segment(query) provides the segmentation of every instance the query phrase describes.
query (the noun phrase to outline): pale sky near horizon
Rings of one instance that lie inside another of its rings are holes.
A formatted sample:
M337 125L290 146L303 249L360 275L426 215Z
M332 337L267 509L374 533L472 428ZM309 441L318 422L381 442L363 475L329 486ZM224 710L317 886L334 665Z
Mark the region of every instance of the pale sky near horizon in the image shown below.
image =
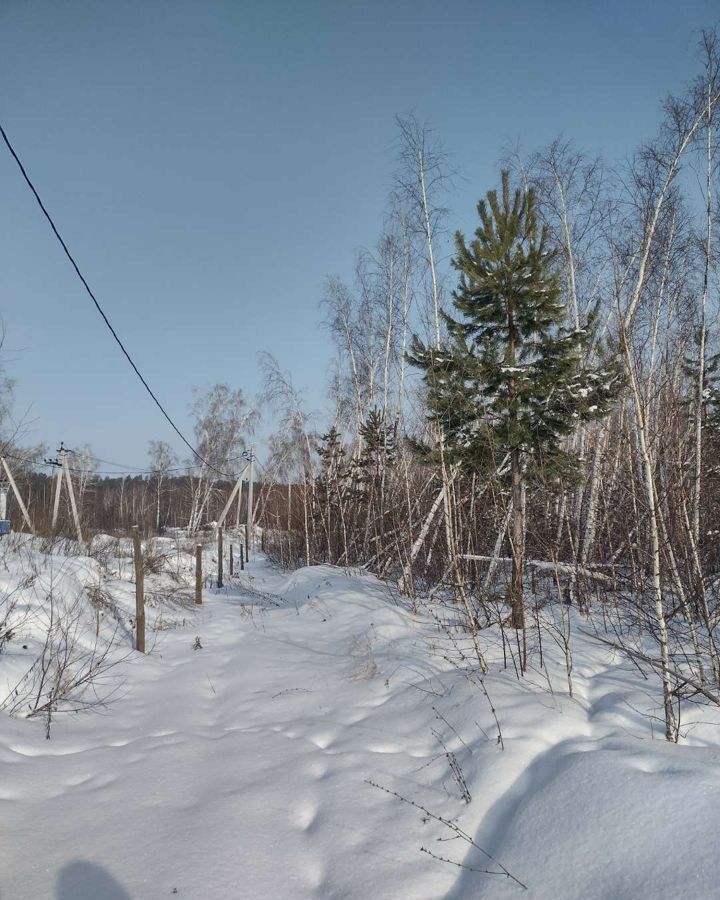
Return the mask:
M372 0L229 2L54 0L0 0L0 119L88 280L148 381L180 426L190 434L188 409L192 388L227 382L253 396L260 386L257 352L269 350L291 374L310 408L322 410L332 349L322 329L319 305L326 275L350 276L356 252L376 242L396 162L395 114L411 111L434 127L461 178L450 201L449 227L473 231L475 202L497 181L497 159L511 142L534 150L561 134L589 152L618 162L655 131L663 96L682 89L698 68L695 51L699 30L719 24L720 10L711 0L586 0L476 0ZM25 442L91 444L98 457L143 467L149 439L164 439L186 454L116 347L54 238L4 146L0 146L0 311L6 332L2 356L7 374L17 380L16 416L25 418Z

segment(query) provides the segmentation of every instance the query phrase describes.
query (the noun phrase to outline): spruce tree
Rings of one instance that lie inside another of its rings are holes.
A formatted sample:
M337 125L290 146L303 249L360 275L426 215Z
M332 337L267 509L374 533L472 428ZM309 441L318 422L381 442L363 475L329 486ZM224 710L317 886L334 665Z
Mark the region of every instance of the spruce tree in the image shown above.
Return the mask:
M593 370L584 365L593 325L592 318L584 329L569 329L556 265L557 251L548 246L546 230L538 225L534 191L511 190L509 173L502 172L502 192L490 191L477 207L481 223L469 245L458 231L453 265L460 277L452 300L459 317L445 316L448 337L444 347L428 348L415 336L409 360L424 370L430 417L443 432L447 456L472 471L495 470L500 459L509 455L513 517L511 541L512 571L511 588L512 626L524 628L523 575L524 562L522 497L523 483L532 467L547 477L566 471L571 458L563 448L563 440L581 421L605 415L620 383L615 367Z
M363 441L363 445L359 460L360 467L365 471L364 480L367 481L379 479L382 469L391 465L395 458L395 434L394 427L387 425L382 414L376 407L370 410L366 420L360 427L359 431Z
M375 554L383 549L386 511L385 506L385 489L388 470L392 468L395 460L395 426L388 424L380 410L374 407L369 412L365 421L359 428L362 445L351 466L356 499L364 505L367 511L364 546L363 550L366 556L370 551L370 540L374 540ZM376 533L371 537L371 530Z
M346 473L345 453L340 433L334 424L328 432L320 437L322 444L316 448L321 461L321 472L316 481L316 495L319 507L319 513L326 536L326 558L328 563L333 563L333 549L332 545L333 535L337 538L340 528ZM336 551L335 558L339 555Z

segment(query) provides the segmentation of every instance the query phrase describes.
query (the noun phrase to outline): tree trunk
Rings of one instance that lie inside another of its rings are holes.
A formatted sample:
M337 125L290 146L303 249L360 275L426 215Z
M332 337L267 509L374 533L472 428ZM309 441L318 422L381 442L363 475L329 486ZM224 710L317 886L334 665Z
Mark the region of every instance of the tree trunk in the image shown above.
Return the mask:
M511 587L511 603L512 607L511 620L512 627L516 629L524 629L525 619L523 588L524 561L523 521L522 498L522 476L519 450L514 448L511 452L512 506L513 525L511 547L512 566Z

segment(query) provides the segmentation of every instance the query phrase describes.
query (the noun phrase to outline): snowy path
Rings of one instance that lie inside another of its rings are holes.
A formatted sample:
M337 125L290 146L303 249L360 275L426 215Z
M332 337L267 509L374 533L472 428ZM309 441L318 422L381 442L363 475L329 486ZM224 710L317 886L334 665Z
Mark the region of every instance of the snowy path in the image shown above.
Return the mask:
M382 631L386 651L396 630L402 642L413 642L403 613L372 594L378 589L364 584L361 592L335 571L318 583L317 570L307 581L272 575L261 570L252 583L255 589L284 587L285 607L252 610L231 593L207 595L205 608L191 627L161 633L154 651L146 660L134 660L119 698L106 713L58 720L51 741L44 741L40 722L10 721L1 747L3 818L1 898L95 898L105 877L117 880L116 897L149 898L177 895L191 898L364 896L382 868L408 879L407 897L436 897L453 876L431 863L428 883L416 887L418 861L411 852L404 867L398 857L397 834L378 835L376 828L392 827L389 804L363 780L388 770L404 774L438 751L429 742L415 744L414 727L428 716L422 692L416 715L399 722L382 710L393 694L377 674L372 648ZM329 607L323 598L336 584L346 608ZM372 896L398 896L379 879ZM204 649L191 649L197 633ZM371 810L380 810L375 822L367 822Z
M436 636L431 624L414 621L375 580L321 567L281 576L255 561L242 581L220 593L207 592L203 610L184 627L160 632L152 653L125 666L122 694L104 713L58 719L51 740L45 742L42 722L4 719L0 747L0 899L5 900L148 900L176 896L193 900L337 898L419 900L474 898L711 898L720 877L713 839L720 817L720 751L707 738L718 726L704 726L695 733L698 746L677 748L652 740L646 719L628 707L648 702L636 673L588 638L576 637L575 701L565 696L561 667L551 665L555 694L501 672L487 679L501 718L506 751L499 750L486 702L464 677L431 652ZM449 834L413 809L366 784L370 778L459 823L529 886L527 893L503 879L445 865L418 851L423 844L474 867L485 864L477 852L458 842L433 843ZM465 805L433 729L439 733L460 764L473 798ZM682 835L683 855L670 851ZM197 634L203 649L192 649Z

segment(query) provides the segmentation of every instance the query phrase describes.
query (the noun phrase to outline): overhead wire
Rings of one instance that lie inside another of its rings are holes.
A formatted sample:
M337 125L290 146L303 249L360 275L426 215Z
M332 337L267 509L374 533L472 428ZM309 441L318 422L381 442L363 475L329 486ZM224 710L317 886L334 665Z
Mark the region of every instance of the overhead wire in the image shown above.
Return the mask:
M160 470L165 474L172 472L185 472L203 467L201 463L181 465L161 470L157 468L141 469L130 467L126 470L113 471L104 471L88 468L80 468L70 463L71 470L77 474L84 474L97 476L130 477L140 477L148 475L157 475ZM5 451L0 451L0 455L13 460L40 466L51 466L56 465L43 457L35 456L23 456ZM241 460L249 459L245 454L225 460L225 464ZM115 466L121 466L122 464L93 457L96 461ZM231 479L237 478L237 474L227 475L219 473ZM75 453L79 452L68 449L67 453Z
M185 472L189 470L201 468L203 464L201 463L180 465L161 469L157 467L142 469L111 461L91 456L94 461L121 468L124 471L117 471L102 472L91 469L80 469L74 466L73 471L99 475L115 475L119 477L123 475L132 476L155 475L160 472L164 474L172 472ZM247 451L243 451L241 455L224 460L223 465L227 465L240 460L248 460ZM236 474L219 473L229 478L236 478ZM84 451L68 450L69 453L82 454Z
M115 341L140 381L164 417L181 440L201 463L224 477L232 478L233 476L218 469L202 456L184 435L175 423L145 379L115 330L80 269L43 202L39 194L8 137L6 132L0 122L0 135L20 170L23 177L77 275Z

